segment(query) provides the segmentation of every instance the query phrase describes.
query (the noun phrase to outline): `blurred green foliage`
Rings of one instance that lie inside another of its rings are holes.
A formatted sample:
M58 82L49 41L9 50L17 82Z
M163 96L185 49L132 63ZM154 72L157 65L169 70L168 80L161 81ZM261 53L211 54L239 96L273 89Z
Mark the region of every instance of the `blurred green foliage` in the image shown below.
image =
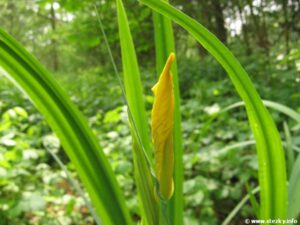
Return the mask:
M131 151L131 138L126 110L121 90L112 68L101 34L94 7L98 9L117 65L120 69L120 54L114 1L45 0L17 1L0 0L0 25L24 45L48 68L67 91L80 110L85 114L113 168L124 193L133 218L138 221L140 215L133 177L133 167ZM254 145L232 149L224 154L220 150L229 145L252 139L244 108L238 108L226 113L217 115L220 109L239 100L229 80L225 79L224 72L217 62L194 42L190 36L175 26L175 36L178 52L177 56L182 102L181 106L184 147L184 176L185 224L193 225L200 224L206 225L220 224L247 192L246 183L257 187L257 162ZM66 175L49 153L51 151L58 155L73 176L77 179L74 169L63 151L58 140L24 94L20 92L7 80L1 75L0 87L0 225L39 224L95 224L82 198L68 182ZM289 106L300 113L300 44L299 40L300 32L299 14L294 13L300 8L299 1L281 1L261 0L259 5L245 0L233 1L193 1L187 2L176 0L174 4L196 18L218 35L223 35L223 40L235 54L250 75L262 97ZM154 69L154 47L151 11L132 0L125 1L133 37L139 59L149 117L152 100L150 88L155 82L157 75ZM290 129L293 145L300 146L300 126L277 112L271 111L284 139L283 124L284 120ZM234 225L255 214L249 202L235 218ZM223 25L228 33L222 34L217 32L221 25L217 15L220 9L216 6L216 2L221 6ZM236 21L241 21L240 32L231 26Z

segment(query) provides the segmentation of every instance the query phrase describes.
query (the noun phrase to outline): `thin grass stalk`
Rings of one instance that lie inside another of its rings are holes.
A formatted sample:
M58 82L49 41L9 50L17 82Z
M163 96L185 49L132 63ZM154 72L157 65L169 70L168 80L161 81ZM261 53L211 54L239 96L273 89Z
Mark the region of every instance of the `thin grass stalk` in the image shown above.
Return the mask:
M294 152L293 149L292 138L291 136L289 127L286 122L284 122L283 127L284 127L284 131L286 142L286 152L287 170L287 175L289 179L290 177L290 176L292 172L294 166L295 160Z
M224 220L221 225L227 225L232 224L232 221L234 218L242 208L247 202L250 198L250 196L248 193L235 207L227 216ZM257 188L252 189L251 194L252 192L252 196L253 195L260 191L259 187L255 187Z
M300 124L300 114L294 110L290 108L285 105L275 102L267 100L262 100L264 105L269 108L277 111L282 113L286 115ZM246 105L245 104L245 103L241 101L242 102L237 102L230 105L221 110L220 113L225 112L238 107Z
M250 183L246 183L246 189L250 198L250 202L253 209L257 218L260 218L259 212L260 214L259 204L256 199L253 193L252 192L252 187L248 184Z
M90 212L94 220L97 225L102 225L99 218L96 213L89 199L85 196L85 192L77 181L71 174L68 170L68 169L60 159L59 156L50 149L49 148L45 148L48 152L53 158L59 166L61 169L66 175L70 185L71 185L74 191L76 191L83 200L85 204Z

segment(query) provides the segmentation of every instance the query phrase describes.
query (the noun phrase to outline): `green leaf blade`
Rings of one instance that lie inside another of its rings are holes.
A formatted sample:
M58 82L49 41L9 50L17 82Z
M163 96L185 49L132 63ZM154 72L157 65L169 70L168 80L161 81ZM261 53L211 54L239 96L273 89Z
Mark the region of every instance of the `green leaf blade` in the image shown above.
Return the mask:
M275 110L282 113L286 115L297 122L298 123L300 123L300 114L298 113L294 110L282 104L275 102L267 100L263 100L263 104L267 107L271 109ZM221 112L224 112L233 109L237 107L243 106L246 104L243 102L238 102L234 103L221 110Z
M300 191L299 193L300 185L300 155L298 155L293 167L290 178L289 182L288 195L288 213L287 215L289 219L293 218L297 218L297 215L299 215L300 209Z
M174 192L173 196L169 205L169 217L171 221L171 224L182 225L183 223L183 160L182 138L181 129L180 97L178 77L177 66L177 62L175 61L172 67L173 80L174 90L174 100L175 105L174 110L174 139L173 137L174 143ZM159 75L163 69L165 63L171 52L176 52L175 47L173 31L171 20L153 11L153 19L155 39L156 58L156 62L157 74Z
M145 106L143 98L142 85L141 83L137 59L133 42L130 31L127 16L123 4L121 0L117 0L117 8L119 32L121 47L123 71L125 87L126 98L128 105L128 111L133 142L133 154L135 169L135 178L142 210L142 225L159 225L159 208L158 201L156 200L154 195L155 191L155 184L151 172L151 155L150 140L148 128L148 121L146 115Z
M120 40L122 56L122 61L124 78L126 97L128 104L130 110L136 127L139 132L139 138L141 139L143 146L146 151L148 158L151 154L150 143L150 139L148 126L143 95L143 91L140 76L139 70L138 63L132 38L130 33L129 26L127 18L124 7L121 1L117 1L118 20L119 28Z
M96 139L86 121L64 92L42 66L33 57L5 32L0 29L0 68L4 69L8 78L12 80L28 95L35 106L45 117L50 126L60 139L63 146L66 152L74 164L81 179L86 187L95 208L99 216L104 223L109 225L126 224L131 224L131 220L123 197L110 166Z

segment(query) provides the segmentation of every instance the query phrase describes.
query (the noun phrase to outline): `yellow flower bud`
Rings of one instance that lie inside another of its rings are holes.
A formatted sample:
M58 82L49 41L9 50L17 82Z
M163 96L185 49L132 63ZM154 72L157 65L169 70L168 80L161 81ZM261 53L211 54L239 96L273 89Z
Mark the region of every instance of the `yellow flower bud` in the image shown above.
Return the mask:
M152 89L154 93L154 101L152 111L151 121L152 133L152 138L154 146L155 152L155 169L156 175L160 185L159 192L162 197L168 200L172 197L174 189L173 180L174 155L173 148L173 132L174 102L173 83L172 81L171 66L175 59L175 54L171 53L160 76L159 80Z

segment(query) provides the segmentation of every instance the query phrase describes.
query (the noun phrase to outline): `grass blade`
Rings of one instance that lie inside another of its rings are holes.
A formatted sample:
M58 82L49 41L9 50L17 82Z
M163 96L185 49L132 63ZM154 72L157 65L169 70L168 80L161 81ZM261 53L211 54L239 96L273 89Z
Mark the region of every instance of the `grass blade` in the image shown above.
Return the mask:
M250 196L248 193L236 206L229 214L222 223L221 225L227 225L232 224L231 222L234 217L236 216L239 211L245 204L250 198ZM257 194L255 193L259 192L259 187L257 187L251 191L252 195Z
M143 97L142 87L136 55L131 35L125 10L121 0L117 0L117 9L118 15L119 33L121 46L123 70L126 98L128 105L128 111L133 139L133 150L135 170L136 185L137 185L139 197L142 208L142 224L155 225L159 224L159 208L158 203L155 199L154 192L155 183L151 173L151 162L148 161L151 155L150 148L150 140L148 128L148 124Z
M183 164L182 157L183 153L182 146L181 123L180 102L180 98L178 76L177 65L176 60L172 67L175 106L174 109L174 171L174 194L168 206L169 210L169 216L171 224L182 225L183 223ZM173 29L171 21L167 18L153 11L153 19L155 39L156 59L156 70L157 74L160 74L164 67L164 63L167 59L170 53L173 52L175 53L175 46L173 33Z
M46 148L46 149L56 162L64 173L65 173L69 183L72 186L73 190L77 192L83 200L85 203L85 204L89 210L94 220L97 225L102 225L96 213L89 200L85 195L85 193L77 181L71 174L68 170L68 169L60 159L57 154L50 149L48 148Z
M287 170L287 175L289 179L291 174L291 173L293 169L295 161L295 158L293 150L291 134L290 135L290 130L286 122L284 122L284 131L286 142L286 152Z
M235 143L227 146L223 148L218 150L218 151L210 153L205 153L210 155L209 156L210 158L215 157L222 157L229 153L229 152L238 148L242 148L248 146L254 145L256 144L255 140L247 140L249 141L244 141ZM293 145L292 144L291 149L297 152L300 152L300 148L295 145ZM284 147L286 147L290 144L289 143L283 142L282 143Z
M260 215L262 219L278 218L282 219L286 219L286 202L287 196L285 160L282 145L278 131L270 115L262 102L249 77L246 72L237 60L232 54L216 37L200 24L188 16L163 1L151 0L139 0L156 11L168 17L188 31L208 52L214 56L227 72L232 82L245 104L250 124L256 140L257 151L259 162L259 182L261 191L260 194Z
M300 123L300 114L298 113L294 110L282 104L275 102L267 100L263 100L264 105L269 108L273 109L286 115L293 119L297 122ZM243 102L237 102L235 103L230 105L220 111L220 112L224 112L241 106L243 106L246 104Z
M300 208L300 163L300 154L298 154L298 156L295 162L291 175L289 182L288 195L288 212L287 214L288 218L297 218L298 214L299 216Z
M260 209L259 211L259 205L253 193L251 192L253 191L251 187L247 182L246 184L246 188L248 195L250 199L250 202L257 218L260 218L259 214L260 212L259 213Z
M27 94L35 106L45 117L50 126L60 139L64 148L74 165L89 194L93 204L99 216L104 223L110 225L131 224L129 213L125 205L125 201L108 161L98 143L97 139L88 126L86 120L55 81L51 75L41 66L39 62L35 59L20 45L4 31L0 30L0 69L2 68L7 76Z

